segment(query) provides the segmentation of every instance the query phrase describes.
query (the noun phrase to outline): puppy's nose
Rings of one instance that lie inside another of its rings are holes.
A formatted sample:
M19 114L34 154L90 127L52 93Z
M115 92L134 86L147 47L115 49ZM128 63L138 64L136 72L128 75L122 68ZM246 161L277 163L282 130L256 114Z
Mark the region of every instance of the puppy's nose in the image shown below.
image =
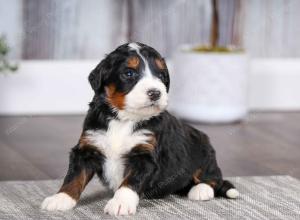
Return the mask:
M148 95L151 101L157 101L160 97L161 96L161 92L159 90L155 89L151 89L147 91L147 95Z

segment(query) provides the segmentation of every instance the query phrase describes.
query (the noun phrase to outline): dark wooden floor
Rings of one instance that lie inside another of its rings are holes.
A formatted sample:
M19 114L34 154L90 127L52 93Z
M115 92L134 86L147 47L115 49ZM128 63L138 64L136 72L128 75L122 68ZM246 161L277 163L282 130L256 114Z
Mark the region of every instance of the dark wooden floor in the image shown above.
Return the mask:
M247 120L240 124L211 126L212 125L194 125L209 135L216 150L219 164L222 169L225 176L271 175L276 175L280 174L289 175L300 178L300 112L296 113L252 113ZM60 178L64 176L67 168L69 150L76 143L80 133L83 116L50 116L46 117L0 117L0 180L21 180L44 179Z

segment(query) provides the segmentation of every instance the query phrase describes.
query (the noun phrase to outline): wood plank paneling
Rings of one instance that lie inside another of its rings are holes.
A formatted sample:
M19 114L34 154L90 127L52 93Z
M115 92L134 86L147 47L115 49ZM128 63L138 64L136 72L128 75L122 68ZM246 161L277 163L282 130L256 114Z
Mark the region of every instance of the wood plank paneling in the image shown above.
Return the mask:
M46 0L42 1L36 0L24 0L24 27L25 35L23 45L23 59L72 59L99 58L125 40L125 34L121 26L124 18L123 13L124 2L105 0L100 1L96 0L89 0L85 1L75 0L62 1L58 0Z
M211 16L211 0L205 0L105 0L70 0L66 1L54 0L16 0L8 1L0 0L0 32L6 34L13 49L11 57L16 58L21 57L25 59L89 59L101 57L121 43L129 40L140 41L151 45L159 50L164 56L171 57L175 49L182 44L208 44L209 40ZM300 57L300 45L299 41L300 31L300 0L219 0L220 16L220 45L234 44L244 46L252 57Z
M243 1L235 0L219 0L220 18L220 38L219 42L221 46L232 44L244 47L249 54L253 57L300 57L300 44L298 39L300 35L300 13L298 13L300 6L300 1L294 0L247 0ZM142 41L152 45L164 54L168 56L172 55L175 49L181 44L189 43L194 44L208 44L209 42L211 8L210 1L203 0L161 1L155 0L151 1L140 0L134 1L133 8L134 17L133 22L133 40Z
M14 59L18 59L21 58L22 52L23 27L22 22L23 9L23 5L21 0L9 0L11 1L4 0L0 0L0 35L4 35L6 38L7 42L11 49L11 52L9 53L9 57Z
M133 1L133 18L131 40L143 42L154 47L166 56L171 56L174 51L179 45L188 43L193 44L207 44L209 40L211 13L211 5L206 3L211 1L203 0L192 0L188 1L182 0L168 0L162 1L156 0L150 1L141 0L137 1Z
M247 0L243 2L244 12L243 16L245 21L243 36L244 45L248 52L254 57L300 57L300 45L299 41L300 31L300 15L299 11L300 7L300 1L294 0Z

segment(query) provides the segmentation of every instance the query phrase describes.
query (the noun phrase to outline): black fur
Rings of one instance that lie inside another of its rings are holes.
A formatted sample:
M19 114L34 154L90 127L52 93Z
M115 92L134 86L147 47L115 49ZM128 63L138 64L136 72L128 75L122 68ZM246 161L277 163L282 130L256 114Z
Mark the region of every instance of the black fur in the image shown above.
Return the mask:
M215 195L226 197L226 191L235 187L227 181L223 181L221 171L217 165L215 152L206 134L178 120L167 111L163 111L162 113L147 120L138 122L135 129L148 129L154 133L156 144L153 151L146 150L137 146L124 156L126 167L124 175L127 179L126 184L140 195L149 198L158 198L172 193L176 193L182 195L186 195L192 186L196 184L193 176L197 170L201 169L201 174L199 178L201 182L211 184L215 191ZM128 70L125 64L126 59L134 53L134 51L129 51L127 43L119 47L105 58L90 74L89 80L95 93L83 126L83 133L87 130L107 129L110 120L117 119L117 115L112 109L106 101L105 85L108 85L113 82L116 86L117 91L128 93L138 81L141 76L136 76L136 79L129 81L122 74ZM105 182L102 170L105 156L93 146L80 146L79 142L72 150L70 158L70 165L68 173L65 179L65 184L69 183L78 176L83 169L88 171L91 175L95 173ZM163 59L154 49L140 43L141 48L141 52L147 59L150 63L152 73L161 79L166 86L168 91L170 83L168 69L162 70L157 69L153 63L155 58ZM143 62L139 68L143 68Z

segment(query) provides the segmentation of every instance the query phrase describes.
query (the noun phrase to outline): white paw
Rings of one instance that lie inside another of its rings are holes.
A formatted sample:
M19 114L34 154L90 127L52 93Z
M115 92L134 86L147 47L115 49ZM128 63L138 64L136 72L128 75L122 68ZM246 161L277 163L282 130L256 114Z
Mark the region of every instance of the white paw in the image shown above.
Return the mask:
M209 185L204 183L200 183L200 184L193 186L190 190L188 194L188 198L192 200L200 200L204 201L209 200L213 198L214 198L214 192L213 188Z
M42 209L52 211L58 210L63 211L71 209L76 205L76 201L68 195L65 193L58 193L54 195L46 198L43 202L41 206Z
M104 212L108 214L117 216L120 215L131 215L136 213L136 209L139 201L139 197L138 194L129 188L125 187L122 187L116 191L113 198L108 201L104 209Z
M234 199L238 197L239 196L239 192L234 188L231 189L230 189L226 192L226 196L229 198Z

